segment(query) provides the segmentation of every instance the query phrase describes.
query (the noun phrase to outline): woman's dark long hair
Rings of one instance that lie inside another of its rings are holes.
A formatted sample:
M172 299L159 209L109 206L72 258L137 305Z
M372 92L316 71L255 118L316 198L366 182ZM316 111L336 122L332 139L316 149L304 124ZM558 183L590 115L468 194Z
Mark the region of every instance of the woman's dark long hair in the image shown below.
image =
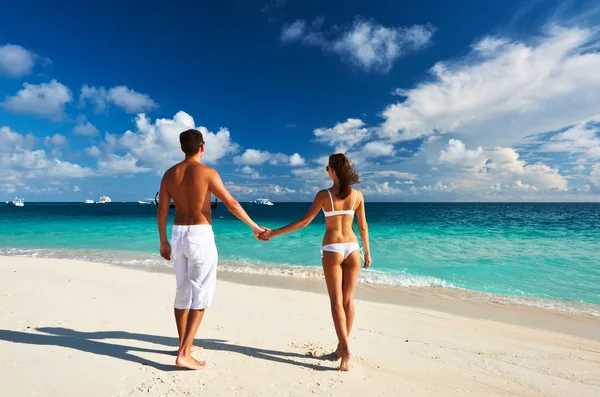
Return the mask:
M338 178L340 186L339 198L344 199L351 193L351 185L359 183L359 175L354 166L344 154L338 153L339 154L334 154L329 157L329 165L335 172Z

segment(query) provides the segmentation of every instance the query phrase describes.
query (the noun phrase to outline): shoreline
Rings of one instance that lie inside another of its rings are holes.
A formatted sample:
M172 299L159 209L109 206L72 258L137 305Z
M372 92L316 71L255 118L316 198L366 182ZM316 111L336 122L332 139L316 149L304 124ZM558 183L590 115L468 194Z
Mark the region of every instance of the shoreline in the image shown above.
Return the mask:
M336 372L337 363L321 358L335 347L335 335L323 281L245 275L219 276L214 304L205 317L195 341L205 348L197 355L209 364L203 371L183 371L173 365L178 342L173 316L174 277L167 272L80 261L0 256L0 369L4 378L3 393L12 396L158 396L210 395L220 397L235 395L294 396L330 395L341 396L396 396L409 392L418 397L458 395L465 396L600 396L600 339L584 338L593 323L597 331L599 321L570 314L560 314L491 304L487 302L469 302L420 290L396 291L384 286L361 285L356 302L357 317L350 341L353 354L351 373ZM504 318L503 312L522 321L527 317L533 326L516 325ZM466 316L454 314L452 310L471 311Z
M371 289L381 287L388 288L395 300L391 298L392 304L396 301L405 302L401 298L408 299L409 305L419 306L423 295L432 294L447 299L474 302L486 302L502 306L536 309L562 314L575 314L582 317L600 319L600 304L554 299L486 292L458 287L441 279L428 276L410 275L402 276L384 273L374 269L367 272L361 272L358 285L360 290L371 291L364 294L364 299L386 303L391 299L385 300ZM0 256L13 257L54 259L82 261L107 264L150 271L169 272L173 265L156 256L142 252L120 251L111 251L88 249L23 248L0 248ZM316 290L311 281L323 280L322 269L316 266L277 265L269 264L238 262L220 259L218 268L219 274L226 278L241 283L249 284L249 280L259 285L265 280L275 280L264 285L269 286L282 282L290 288L301 290L305 289ZM455 305L446 305L451 312L460 315L470 310L456 310Z
M433 310L463 317L498 322L570 335L600 342L600 317L589 314L553 308L514 303L501 300L505 297L512 298L514 297L455 288L435 287L408 287L380 284L372 284L358 282L355 299L371 302L421 309ZM218 269L218 279L224 281L243 285L315 293L326 296L327 294L324 278L290 276L282 274L260 274ZM145 272L174 275L172 266L128 265L94 261L88 263L100 263L111 266ZM52 258L72 262L86 262L76 259ZM24 256L14 256L0 255L0 258L27 258ZM45 260L51 258L29 258L37 260Z

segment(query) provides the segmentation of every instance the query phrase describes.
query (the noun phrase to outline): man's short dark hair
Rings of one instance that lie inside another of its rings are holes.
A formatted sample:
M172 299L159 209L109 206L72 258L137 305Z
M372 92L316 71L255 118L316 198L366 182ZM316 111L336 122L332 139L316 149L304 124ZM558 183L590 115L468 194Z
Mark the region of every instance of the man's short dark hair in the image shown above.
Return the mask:
M188 156L192 156L196 154L200 151L200 147L204 142L203 137L201 132L195 129L188 129L180 134L179 138L182 150Z

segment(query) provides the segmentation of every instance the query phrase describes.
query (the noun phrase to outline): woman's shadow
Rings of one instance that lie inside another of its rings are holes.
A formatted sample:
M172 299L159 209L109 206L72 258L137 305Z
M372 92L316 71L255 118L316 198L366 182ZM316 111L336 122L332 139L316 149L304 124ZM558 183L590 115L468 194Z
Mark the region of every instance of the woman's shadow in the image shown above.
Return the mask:
M177 338L126 332L121 331L82 332L66 328L54 327L35 328L43 334L38 334L6 330L0 330L0 340L25 344L55 346L70 348L93 354L107 356L149 366L164 371L182 370L177 366L158 363L138 356L131 352L167 354L172 356L177 349L179 342ZM207 350L226 351L241 354L256 358L285 364L298 366L319 371L334 370L335 368L324 367L319 364L314 364L293 360L299 358L303 359L314 358L311 355L256 348L245 346L230 344L223 340L209 339L201 339L199 344ZM141 347L117 344L99 341L105 339L116 339L141 341L170 347L169 350L150 349Z

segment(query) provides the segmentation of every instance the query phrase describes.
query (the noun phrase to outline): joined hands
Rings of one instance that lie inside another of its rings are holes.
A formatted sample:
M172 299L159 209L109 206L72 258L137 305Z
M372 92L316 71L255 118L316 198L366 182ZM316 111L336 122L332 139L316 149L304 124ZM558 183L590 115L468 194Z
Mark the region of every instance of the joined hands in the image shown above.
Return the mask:
M255 234L256 238L262 241L268 241L275 236L272 230L268 228L264 227L260 227L260 229L264 230L261 232L263 233Z

